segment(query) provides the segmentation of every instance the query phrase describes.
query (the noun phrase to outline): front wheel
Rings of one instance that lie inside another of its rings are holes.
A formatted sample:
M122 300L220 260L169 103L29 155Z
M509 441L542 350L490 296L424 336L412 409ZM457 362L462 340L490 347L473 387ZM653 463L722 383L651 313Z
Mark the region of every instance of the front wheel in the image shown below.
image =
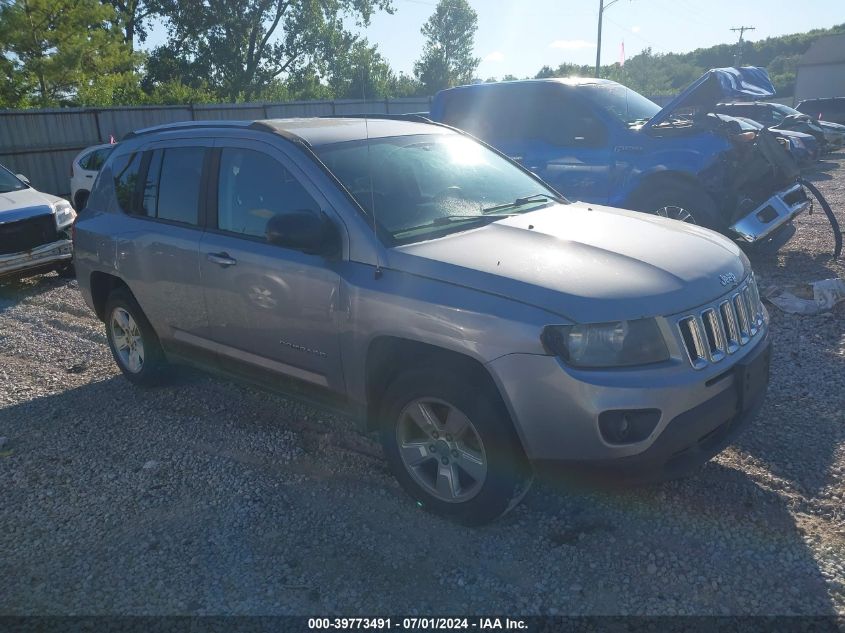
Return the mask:
M496 519L516 504L530 485L530 472L510 420L496 396L467 383L459 376L432 370L415 370L399 377L386 391L382 413L382 442L389 465L400 484L422 507L469 525L480 525Z
M717 206L709 194L691 185L669 183L656 185L636 196L631 208L637 210L719 231L724 230L725 224L720 217Z
M123 288L118 288L109 295L106 307L106 326L108 342L114 358L125 377L135 384L152 385L160 382L166 365L165 357L157 336L131 293Z

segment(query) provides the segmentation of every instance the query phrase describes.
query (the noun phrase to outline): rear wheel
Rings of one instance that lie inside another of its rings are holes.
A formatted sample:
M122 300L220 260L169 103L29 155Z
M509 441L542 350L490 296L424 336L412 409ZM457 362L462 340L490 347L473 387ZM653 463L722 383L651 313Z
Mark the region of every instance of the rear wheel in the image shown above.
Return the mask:
M701 226L719 231L724 230L725 224L719 214L717 206L709 194L691 185L680 183L667 183L654 186L636 196L631 208L660 216Z
M131 293L122 287L111 291L105 309L107 337L114 359L126 378L135 384L152 385L161 381L166 364L165 357L157 336Z
M399 377L386 391L382 413L382 442L389 465L402 487L424 508L470 525L484 524L499 517L516 504L530 485L530 472L509 418L495 396L468 383L459 376L433 370L414 370Z

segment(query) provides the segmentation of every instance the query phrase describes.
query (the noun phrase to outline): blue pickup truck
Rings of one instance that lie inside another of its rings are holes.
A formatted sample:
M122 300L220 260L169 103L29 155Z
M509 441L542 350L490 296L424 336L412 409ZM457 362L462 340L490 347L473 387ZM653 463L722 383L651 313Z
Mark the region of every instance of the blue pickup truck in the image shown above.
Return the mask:
M570 199L649 212L698 224L725 233L742 243L777 249L794 234L793 218L809 207L809 201L798 179L798 166L768 130L748 131L711 113L716 104L728 98L770 98L775 92L764 69L755 68L711 69L663 108L634 91L613 81L584 78L515 81L464 86L438 92L433 101L430 118L471 133L536 173Z

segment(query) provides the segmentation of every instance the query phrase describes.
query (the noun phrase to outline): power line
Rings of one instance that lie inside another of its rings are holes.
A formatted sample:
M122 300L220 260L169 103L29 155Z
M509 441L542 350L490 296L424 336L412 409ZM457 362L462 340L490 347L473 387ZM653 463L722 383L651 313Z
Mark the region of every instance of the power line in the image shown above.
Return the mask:
M626 33L626 37L629 35L647 44L652 48L658 51L661 51L665 53L672 52L667 48L656 44L652 41L644 37L639 33L631 31L624 25L606 16L605 20L613 24Z
M741 65L743 49L743 43L744 45L743 36L745 31L757 30L752 26L741 26L729 29L733 32L739 32L739 39L737 45L737 52L735 58L734 66L738 67Z
M601 59L602 22L604 11L619 0L611 0L606 5L604 0L599 0L598 22L597 41L595 76L599 78Z

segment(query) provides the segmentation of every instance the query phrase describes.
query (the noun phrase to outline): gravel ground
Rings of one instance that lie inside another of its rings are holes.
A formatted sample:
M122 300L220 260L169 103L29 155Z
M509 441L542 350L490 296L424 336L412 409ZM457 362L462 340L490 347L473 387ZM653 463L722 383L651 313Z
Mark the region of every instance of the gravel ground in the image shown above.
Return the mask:
M740 441L688 480L626 490L577 489L549 484L535 485L521 506L494 525L475 530L456 526L415 508L388 473L375 443L353 432L350 422L260 391L185 370L170 387L139 390L120 377L107 349L103 328L84 305L76 284L47 275L0 287L0 614L336 614L351 615L490 613L521 614L845 614L845 305L818 317L790 316L771 309L775 351L769 396L763 412ZM833 243L824 214L800 217L797 237L776 257L753 259L762 283L789 284L845 275L845 264L829 259ZM845 220L845 158L840 152L810 174Z

